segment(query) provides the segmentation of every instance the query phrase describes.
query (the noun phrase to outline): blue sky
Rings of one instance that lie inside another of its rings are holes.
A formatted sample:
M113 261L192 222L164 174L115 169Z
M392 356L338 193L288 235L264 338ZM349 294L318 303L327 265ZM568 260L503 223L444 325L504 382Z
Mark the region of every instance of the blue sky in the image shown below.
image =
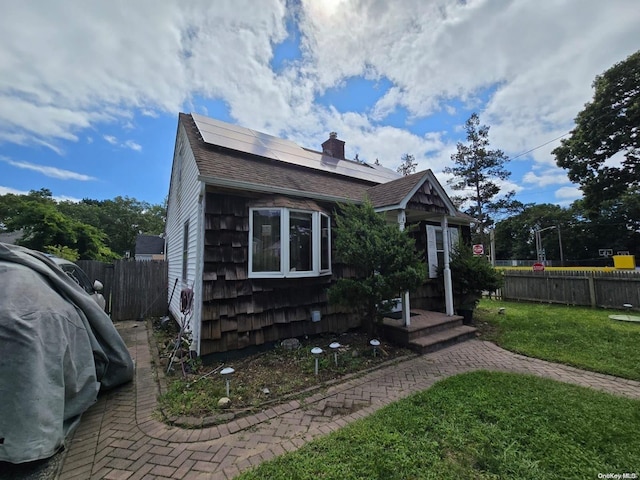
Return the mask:
M555 203L567 205L581 194L556 165L550 152L559 142L538 147L572 129L574 116L591 97L593 77L634 52L640 44L640 11L635 0L567 0L562 2L466 0L406 0L395 2L332 0L277 0L89 2L29 0L4 6L0 29L0 194L49 188L57 199L107 199L125 195L157 205L167 196L178 112L195 112L292 140L303 146L317 149L333 130L346 142L347 156L396 168L405 152L414 155L421 169L431 168L446 188L447 176L442 173L463 134L463 124L473 111L489 126L491 146L517 158L508 164L513 176L502 186L526 203Z

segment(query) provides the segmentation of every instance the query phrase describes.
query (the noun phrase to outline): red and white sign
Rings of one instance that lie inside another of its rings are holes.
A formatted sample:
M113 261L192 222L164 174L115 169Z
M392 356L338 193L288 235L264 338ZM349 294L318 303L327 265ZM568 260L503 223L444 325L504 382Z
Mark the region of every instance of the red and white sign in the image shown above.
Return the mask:
M532 267L533 269L533 271L539 271L541 272L545 270L545 267L543 263L541 263L537 262L539 263L534 263Z
M484 253L484 248L483 244L474 244L472 248L473 248L473 254L476 255L483 255Z

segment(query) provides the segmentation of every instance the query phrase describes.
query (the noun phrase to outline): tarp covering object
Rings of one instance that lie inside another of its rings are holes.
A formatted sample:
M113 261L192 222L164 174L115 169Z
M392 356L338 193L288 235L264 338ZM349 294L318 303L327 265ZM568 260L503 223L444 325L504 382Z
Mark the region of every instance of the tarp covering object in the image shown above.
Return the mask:
M109 318L88 294L43 254L21 247L0 243L0 461L19 463L47 458L53 455L63 445L67 436L79 422L81 416L96 400L99 390L112 388L133 379L133 362L125 344Z

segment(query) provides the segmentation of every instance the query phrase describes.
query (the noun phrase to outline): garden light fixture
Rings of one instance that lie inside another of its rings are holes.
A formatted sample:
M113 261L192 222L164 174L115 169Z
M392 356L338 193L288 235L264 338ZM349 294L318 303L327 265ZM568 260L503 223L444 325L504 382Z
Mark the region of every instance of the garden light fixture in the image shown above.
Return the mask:
M236 371L231 367L226 367L220 372L226 382L226 396L229 397L230 395L230 379L231 375Z
M372 339L369 343L373 346L373 356L375 357L377 354L377 348L380 344L380 341L376 339Z
M322 349L318 347L315 347L311 349L311 353L314 355L315 359L315 374L317 377L318 373L318 369L319 355L323 353Z
M337 342L332 342L329 346L334 352L334 357L335 365L338 366L338 362L337 351L341 346L341 344Z

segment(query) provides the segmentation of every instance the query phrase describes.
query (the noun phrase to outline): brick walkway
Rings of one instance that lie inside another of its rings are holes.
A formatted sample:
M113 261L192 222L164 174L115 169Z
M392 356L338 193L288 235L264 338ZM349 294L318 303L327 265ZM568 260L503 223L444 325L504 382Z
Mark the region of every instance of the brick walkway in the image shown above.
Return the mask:
M333 386L302 401L292 401L252 416L238 419L223 425L193 430L185 430L165 425L153 417L157 393L157 385L153 375L147 332L144 323L124 322L117 325L137 365L134 382L101 396L98 402L85 413L68 450L59 480L114 479L229 479L252 466L298 448L316 437L332 432L357 419L367 416L382 406L429 387L438 380L459 373L480 369L527 373L640 399L640 382L580 370L511 353L488 342L474 340L459 344L442 351L412 359Z

